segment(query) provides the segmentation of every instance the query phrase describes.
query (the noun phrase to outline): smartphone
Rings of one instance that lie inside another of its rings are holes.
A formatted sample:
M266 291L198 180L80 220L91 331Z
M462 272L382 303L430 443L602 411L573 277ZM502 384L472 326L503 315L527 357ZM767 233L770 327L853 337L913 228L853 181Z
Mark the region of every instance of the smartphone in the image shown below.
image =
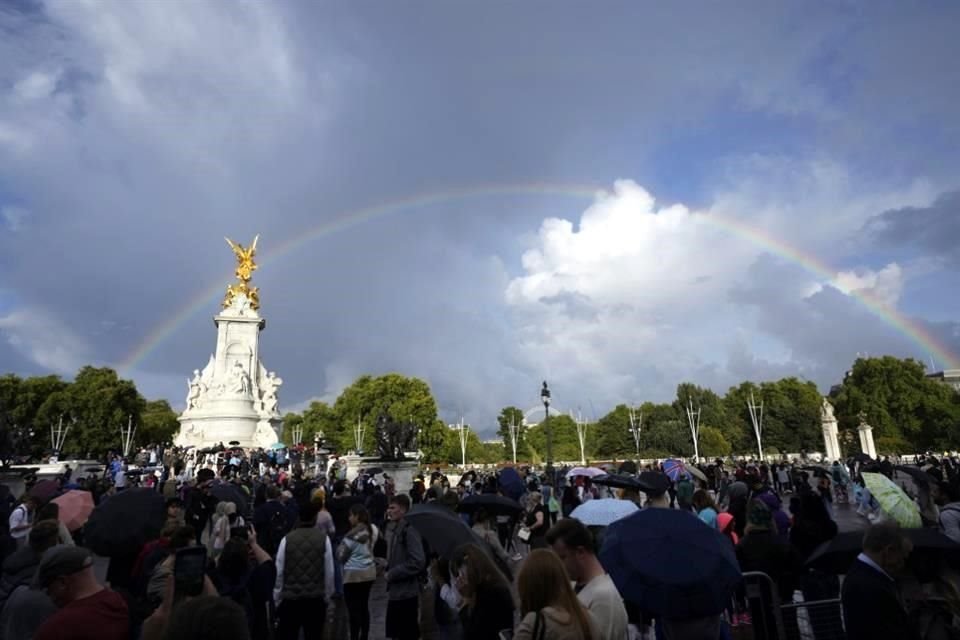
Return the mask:
M202 593L206 574L207 562L207 549L203 546L195 546L178 550L175 555L174 568L174 586L176 597L195 597Z

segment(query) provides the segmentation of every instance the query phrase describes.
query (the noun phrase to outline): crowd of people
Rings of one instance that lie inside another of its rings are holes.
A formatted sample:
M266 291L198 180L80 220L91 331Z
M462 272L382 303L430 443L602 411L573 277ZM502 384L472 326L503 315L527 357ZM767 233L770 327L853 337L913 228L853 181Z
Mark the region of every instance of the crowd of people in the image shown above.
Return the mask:
M439 469L422 471L410 487L400 487L381 469L363 469L348 483L343 466L310 464L299 451L247 451L225 448L203 457L179 451L143 451L135 472L118 455L98 478L58 478L56 490L39 494L30 486L19 501L4 493L3 567L0 576L0 639L46 638L186 638L369 639L374 586L385 585L385 637L402 640L430 637L471 640L625 640L629 638L727 639L747 627L755 638L776 637L769 622L777 619L796 638L802 628L818 639L843 628L848 639L955 637L960 597L947 563L922 584L912 576L916 604L936 595L939 608L909 606L900 587L912 548L911 534L891 519L865 485L862 473L878 472L895 480L902 467L861 458L827 464L711 463L684 468L663 464L547 475L531 468L466 473L452 480ZM714 615L673 618L653 612L616 583L601 560L605 527L579 521L577 511L592 500L632 501L631 509L673 509L687 512L722 538L745 576L766 575L773 592L759 595L742 583ZM144 533L131 524L135 545L109 550L107 574L100 576L87 543L96 544L83 524L71 531L59 517L55 495L72 491L89 491L97 510L124 493L145 490L162 497L162 527ZM918 473L907 474L925 525L960 543L960 467L953 459L920 458L913 467L934 480L924 486ZM808 564L840 533L833 511L852 499L866 527L851 561L840 573ZM446 549L415 518L426 509L446 514L470 534ZM192 587L185 578L190 557L202 558L201 573ZM775 614L775 609L796 602L811 605L806 613ZM344 610L342 629L332 611Z

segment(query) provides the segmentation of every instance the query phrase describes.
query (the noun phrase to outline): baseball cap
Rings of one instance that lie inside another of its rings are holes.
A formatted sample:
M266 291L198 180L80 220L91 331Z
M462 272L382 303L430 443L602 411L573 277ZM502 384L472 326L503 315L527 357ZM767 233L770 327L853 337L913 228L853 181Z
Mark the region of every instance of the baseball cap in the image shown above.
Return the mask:
M55 578L74 574L93 565L93 560L91 554L86 548L62 545L57 545L47 550L43 555L38 567L35 579L35 585L45 589Z

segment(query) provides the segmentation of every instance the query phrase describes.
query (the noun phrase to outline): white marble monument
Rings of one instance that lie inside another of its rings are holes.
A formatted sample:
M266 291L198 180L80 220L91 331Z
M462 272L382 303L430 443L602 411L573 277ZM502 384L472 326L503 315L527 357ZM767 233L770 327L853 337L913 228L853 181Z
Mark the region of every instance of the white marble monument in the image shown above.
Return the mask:
M217 348L202 370L195 370L188 384L186 408L179 418L181 428L175 440L175 445L203 447L235 441L244 447L269 447L277 442L282 423L277 394L283 382L274 372L269 372L260 361L259 336L266 322L259 314L259 296L257 288L250 285L251 274L257 267L254 261L257 237L248 249L227 240L237 257L236 284L228 286L221 313L213 318L217 328Z
M821 410L822 425L825 448L825 457L829 460L841 460L842 456L838 440L838 431L837 420L834 414L834 408L826 398L823 398Z

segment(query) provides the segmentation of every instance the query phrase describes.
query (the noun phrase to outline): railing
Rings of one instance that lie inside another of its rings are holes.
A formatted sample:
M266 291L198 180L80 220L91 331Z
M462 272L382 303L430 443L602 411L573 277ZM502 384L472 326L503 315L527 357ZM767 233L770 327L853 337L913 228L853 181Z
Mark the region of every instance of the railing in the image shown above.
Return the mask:
M783 603L780 598L777 586L767 574L760 572L748 572L743 574L744 586L743 594L750 613L754 640L846 640L842 616L841 600L835 599Z

